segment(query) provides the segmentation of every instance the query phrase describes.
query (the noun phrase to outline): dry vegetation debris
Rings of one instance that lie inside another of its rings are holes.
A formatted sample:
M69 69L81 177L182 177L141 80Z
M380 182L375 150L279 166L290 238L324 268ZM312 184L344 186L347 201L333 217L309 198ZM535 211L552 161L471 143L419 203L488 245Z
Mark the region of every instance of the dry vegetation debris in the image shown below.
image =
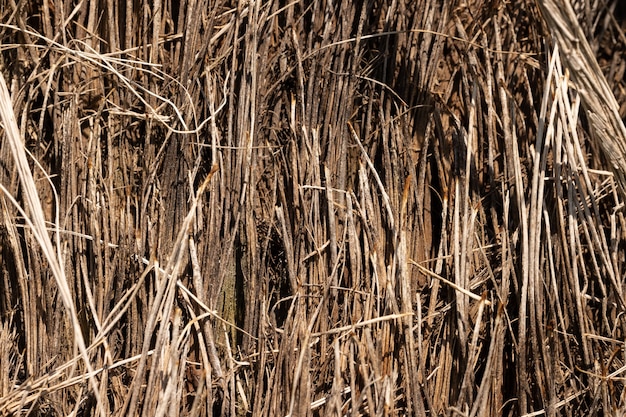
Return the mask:
M625 6L616 0L565 0L447 0L330 2L325 0L212 2L204 0L0 0L0 109L2 137L0 163L0 415L147 416L462 415L466 416L621 415L626 409L625 289L626 251L621 134L626 111Z

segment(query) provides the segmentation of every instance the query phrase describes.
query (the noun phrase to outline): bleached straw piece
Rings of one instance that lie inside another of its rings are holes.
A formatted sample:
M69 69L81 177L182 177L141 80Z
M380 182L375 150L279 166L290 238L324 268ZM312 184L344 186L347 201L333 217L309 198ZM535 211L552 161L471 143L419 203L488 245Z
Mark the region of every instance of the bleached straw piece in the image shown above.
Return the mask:
M561 51L561 60L569 71L571 79L581 98L583 106L586 112L593 139L611 165L611 169L623 194L626 195L626 128L619 114L619 106L604 76L582 29L572 8L569 0L537 0L544 20L551 32Z
M69 286L66 279L61 260L54 248L46 227L46 223L35 182L28 162L13 108L12 101L3 75L0 73L0 118L3 124L5 141L9 145L27 206L25 212L29 214L28 222L31 226L33 234L40 246L44 255L47 260L52 274L58 287L60 296L69 316L74 332L75 342L84 361L87 371L87 376L97 402L98 408L101 416L105 415L100 397L100 392L87 351L80 323L76 311ZM10 201L16 204L16 200L8 195ZM7 193L6 189L2 190Z

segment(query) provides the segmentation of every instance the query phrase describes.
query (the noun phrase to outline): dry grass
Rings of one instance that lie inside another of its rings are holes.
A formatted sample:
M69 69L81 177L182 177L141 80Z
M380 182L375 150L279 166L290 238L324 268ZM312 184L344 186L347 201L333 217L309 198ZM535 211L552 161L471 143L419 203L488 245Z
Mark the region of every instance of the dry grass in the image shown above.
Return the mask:
M571 11L565 0L346 2L275 2L138 1L0 0L0 114L2 133L0 161L0 416L40 415L97 416L302 416L307 415L618 416L626 413L625 284L626 258L625 185L626 45L626 11L618 0L580 0Z

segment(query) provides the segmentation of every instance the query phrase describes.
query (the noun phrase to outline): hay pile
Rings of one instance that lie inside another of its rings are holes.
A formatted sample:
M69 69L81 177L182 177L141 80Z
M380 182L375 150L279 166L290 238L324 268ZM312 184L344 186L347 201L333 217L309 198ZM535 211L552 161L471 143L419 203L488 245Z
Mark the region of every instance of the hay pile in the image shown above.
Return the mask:
M0 0L0 110L2 133L0 155L0 415L147 416L462 415L466 416L619 415L625 411L626 229L620 150L621 117L626 116L625 51L626 8L617 0L579 0L572 11L565 0L468 1L430 0L388 2L145 0Z

